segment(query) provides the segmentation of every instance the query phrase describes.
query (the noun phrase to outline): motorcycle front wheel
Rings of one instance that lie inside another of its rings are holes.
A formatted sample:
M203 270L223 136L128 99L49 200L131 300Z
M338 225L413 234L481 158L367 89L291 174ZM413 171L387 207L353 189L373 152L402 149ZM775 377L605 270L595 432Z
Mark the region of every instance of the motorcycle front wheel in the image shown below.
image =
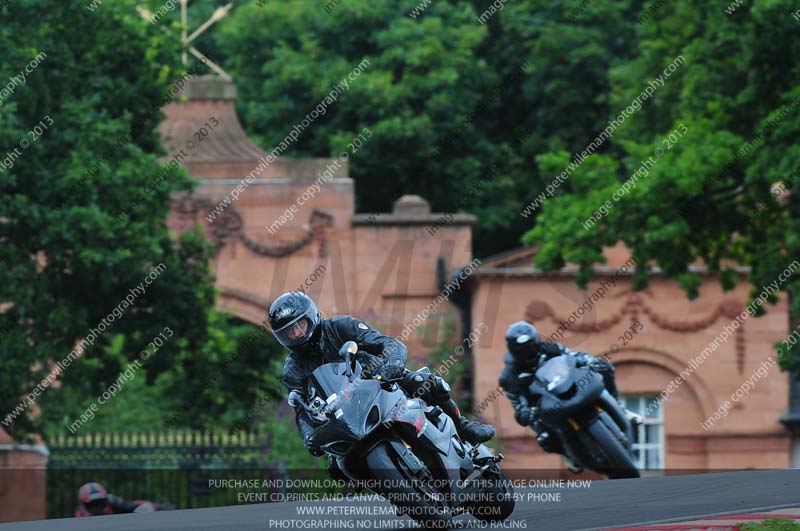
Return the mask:
M482 487L480 500L470 507L469 511L476 518L482 521L493 522L500 522L506 520L512 513L515 507L515 500L512 486L496 462L490 469L485 472L485 477L479 481Z
M589 423L586 429L586 433L593 443L595 449L603 455L605 463L594 469L604 474L610 479L635 478L641 477L639 471L634 464L628 451L612 433L606 425L602 417L604 414L608 422L613 422L606 413L602 413Z
M374 490L398 508L398 512L408 516L425 527L431 529L449 529L452 519L449 505L442 500L441 493L433 487L431 473L425 468L421 474L414 475L402 462L389 442L381 442L372 449L365 459L373 480Z

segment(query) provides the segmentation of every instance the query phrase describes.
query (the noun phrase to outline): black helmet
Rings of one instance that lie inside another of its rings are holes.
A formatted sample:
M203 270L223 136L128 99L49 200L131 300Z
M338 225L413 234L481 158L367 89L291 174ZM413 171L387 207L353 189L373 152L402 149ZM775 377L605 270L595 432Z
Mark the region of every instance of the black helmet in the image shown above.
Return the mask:
M308 346L311 340L320 329L320 314L313 300L301 291L292 291L283 294L274 300L269 309L269 324L273 334L284 347L294 351L302 351Z
M536 327L525 321L518 321L509 326L506 333L506 341L508 350L516 359L531 359L538 351L540 337Z

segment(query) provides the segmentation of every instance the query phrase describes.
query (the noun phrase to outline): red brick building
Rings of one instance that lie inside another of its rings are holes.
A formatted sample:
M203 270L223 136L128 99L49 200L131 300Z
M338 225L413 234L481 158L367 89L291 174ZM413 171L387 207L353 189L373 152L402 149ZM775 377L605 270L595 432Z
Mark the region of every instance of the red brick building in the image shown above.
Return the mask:
M231 81L209 76L193 79L185 88L186 103L170 103L163 109L167 117L160 128L168 154L165 162L184 149L180 162L201 182L192 197L175 198L170 226L180 231L199 222L219 248L213 262L221 295L220 304L248 322L260 324L270 301L286 290L301 287L313 297L326 314L350 313L363 316L389 333L400 334L405 324L413 320L439 294L437 264L440 259L447 270L460 267L471 261L471 215L432 213L423 199L408 195L397 202L393 213L355 214L354 182L349 178L347 161L341 158L295 160L278 157L248 183L242 181L269 155L247 139L234 110L235 89ZM209 121L212 116L220 124L190 151L186 146ZM444 315L454 311L445 304L427 323L426 331ZM225 201L240 184L243 189L227 206Z
M767 306L767 314L759 318L750 317L731 326L747 305L750 286L745 280L745 270L740 267L741 283L731 292L723 292L717 280L701 265L692 269L705 277L697 299L690 301L675 281L662 280L654 270L649 288L638 293L631 290L632 267L627 250L622 246L606 250L607 266L597 268L597 274L584 292L574 284L575 267L567 267L549 274L532 268L533 249L524 249L485 261L475 278L473 297L473 320L479 320L483 314L495 324L494 334L483 337L474 353L476 395L479 401L491 396L503 365L504 326L522 318L536 325L544 338L552 338L574 349L600 356L607 355L616 367L618 387L630 408L641 412L652 402L645 426L640 428L636 454L644 468L698 470L789 467L790 460L790 438L780 419L788 406L789 378L774 365L774 344L789 336L789 322L785 295L776 306ZM499 427L511 465L523 468L559 467L559 458L540 452L529 431L517 425L508 401L504 396L486 406L484 417ZM641 332L636 333L630 328L635 321L641 322ZM607 289L599 297L603 284Z

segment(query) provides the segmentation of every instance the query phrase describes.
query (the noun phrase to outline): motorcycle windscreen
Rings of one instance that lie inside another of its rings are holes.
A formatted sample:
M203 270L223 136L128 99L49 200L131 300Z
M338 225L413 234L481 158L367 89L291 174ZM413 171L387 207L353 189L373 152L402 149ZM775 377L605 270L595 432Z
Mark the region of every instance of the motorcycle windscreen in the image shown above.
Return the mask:
M342 362L337 363L330 363L322 365L313 371L312 376L312 385L314 385L321 397L325 399L333 394L339 394L345 388L349 381L346 375L346 364Z
M382 418L389 411L381 411L376 401L382 390L379 381L357 378L351 383L346 374L346 363L330 363L319 367L312 373L312 383L323 400L328 400L332 395L336 394L336 399L330 402L336 409L333 422L340 431L348 433L356 440L361 439L381 422ZM360 373L360 365L356 362L356 374Z
M574 382L574 378L575 360L573 356L566 355L562 355L553 358L544 363L536 372L536 376L549 392L557 395L564 392L570 388Z

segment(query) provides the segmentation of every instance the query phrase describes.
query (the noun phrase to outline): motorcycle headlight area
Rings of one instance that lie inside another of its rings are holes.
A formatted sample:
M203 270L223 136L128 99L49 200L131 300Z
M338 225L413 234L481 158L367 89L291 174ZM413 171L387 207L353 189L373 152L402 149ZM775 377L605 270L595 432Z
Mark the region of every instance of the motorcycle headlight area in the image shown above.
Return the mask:
M326 411L325 413L326 402L322 400L319 396L315 396L309 405L310 412L315 419L320 420L326 420Z
M329 412L333 412L336 419L342 418L343 412L340 406L340 401L337 394L333 392L326 400L326 410Z
M331 454L339 456L345 456L350 450L353 444L343 441L336 441L321 446L322 450Z

